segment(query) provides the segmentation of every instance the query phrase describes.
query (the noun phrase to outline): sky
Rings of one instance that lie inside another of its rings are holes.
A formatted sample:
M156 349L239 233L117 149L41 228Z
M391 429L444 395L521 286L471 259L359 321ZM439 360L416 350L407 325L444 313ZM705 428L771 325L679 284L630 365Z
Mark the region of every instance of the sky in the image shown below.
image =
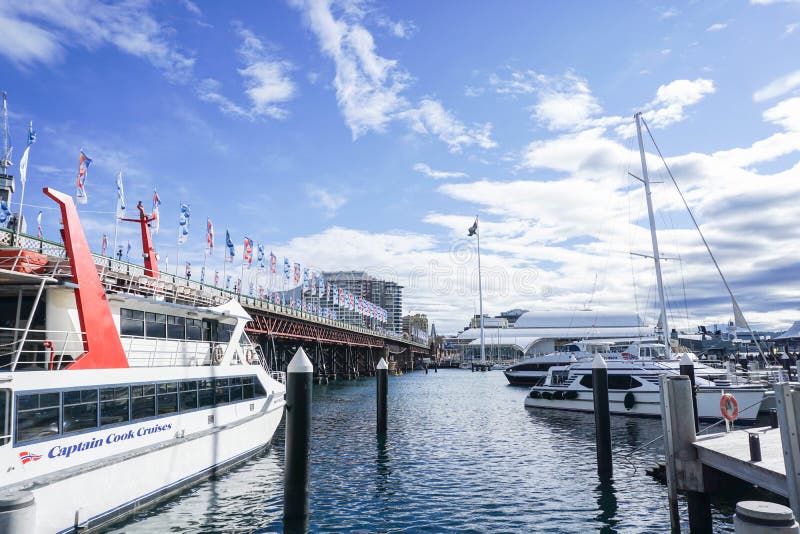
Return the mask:
M129 209L140 199L149 210L154 187L162 200L160 232L154 239L161 259L182 274L187 259L197 279L200 264L221 271L225 229L236 243L238 268L245 235L276 255L315 270L362 270L405 286L405 313L426 313L441 333L457 333L479 309L476 240L466 233L478 214L485 313L493 315L512 308L557 312L582 310L634 312L654 324L657 306L653 260L650 236L643 185L630 175L642 176L633 115L640 110L747 319L757 328L781 330L800 318L800 137L800 2L771 0L687 2L501 2L320 0L210 2L180 1L0 0L0 88L8 92L9 124L15 164L24 149L29 120L38 134L30 155L24 213L30 222L42 210L44 236L58 240L58 214L40 189L47 186L74 194L80 148L93 160L85 183L89 202L78 209L91 246L99 252L103 234L114 235L117 173L121 170ZM724 323L733 318L730 299L646 130L644 135L672 326L693 330L699 323ZM184 246L176 245L180 202L191 208L190 235ZM136 225L120 224L118 243L140 247ZM208 216L216 229L216 251L205 257L205 229ZM11 207L19 210L19 183Z

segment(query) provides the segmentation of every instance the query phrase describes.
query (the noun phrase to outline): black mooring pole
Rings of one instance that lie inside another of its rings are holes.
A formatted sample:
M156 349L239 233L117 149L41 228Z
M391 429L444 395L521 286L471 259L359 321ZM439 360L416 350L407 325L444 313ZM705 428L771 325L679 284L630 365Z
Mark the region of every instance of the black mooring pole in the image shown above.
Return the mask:
M311 421L313 366L302 347L300 347L287 367L285 450L284 499L284 527L286 532L306 532L309 513L309 495L310 463L309 453L311 433Z
M688 353L684 353L680 360L679 373L682 375L688 376L690 380L692 395L692 402L694 414L694 418L695 432L699 432L699 415L697 405L697 398L694 368L694 363Z
M596 442L597 470L599 479L604 482L611 480L613 473L612 461L611 440L610 415L608 385L608 369L605 361L598 353L595 357L592 366L592 376L594 409L596 432Z
M387 407L388 385L388 366L385 360L381 358L376 367L376 379L377 389L376 393L377 403L377 434L385 434L387 431Z

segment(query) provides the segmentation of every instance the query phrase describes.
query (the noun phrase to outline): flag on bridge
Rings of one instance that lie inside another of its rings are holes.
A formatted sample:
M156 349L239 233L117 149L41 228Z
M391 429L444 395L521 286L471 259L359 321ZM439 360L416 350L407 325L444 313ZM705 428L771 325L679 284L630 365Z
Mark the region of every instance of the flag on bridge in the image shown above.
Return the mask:
M87 156L81 148L80 150L79 163L79 167L76 192L76 201L81 204L87 204L88 198L85 188L85 183L88 172L88 168L93 160Z

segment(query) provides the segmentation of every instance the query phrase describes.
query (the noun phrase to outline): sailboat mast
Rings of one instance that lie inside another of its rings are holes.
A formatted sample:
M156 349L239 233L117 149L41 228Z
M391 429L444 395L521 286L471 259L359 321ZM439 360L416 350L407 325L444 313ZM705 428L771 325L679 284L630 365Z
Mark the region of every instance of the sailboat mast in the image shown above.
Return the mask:
M636 127L643 175L642 179L645 189L654 259L661 313L662 332L664 336L664 342L667 358L671 354L670 339L670 333L666 308L666 301L663 282L659 250L656 232L656 226L651 196L650 182L646 162L646 156L644 148L641 127L641 112L635 114Z
M8 141L8 124L7 101L7 93L2 90L2 133L3 139L2 154L0 158L0 169L3 175L7 173L7 168L11 165Z

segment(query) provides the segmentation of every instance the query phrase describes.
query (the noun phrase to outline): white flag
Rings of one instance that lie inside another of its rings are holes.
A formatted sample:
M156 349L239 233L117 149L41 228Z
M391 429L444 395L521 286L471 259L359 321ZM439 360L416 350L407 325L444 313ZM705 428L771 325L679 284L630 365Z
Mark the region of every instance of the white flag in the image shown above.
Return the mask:
M30 149L30 145L28 145L25 150L19 163L20 181L21 185L24 186L26 182L27 177L27 173L28 159Z
M122 179L121 169L118 174L117 181L117 205L116 212L117 218L121 218L125 216L126 209Z

